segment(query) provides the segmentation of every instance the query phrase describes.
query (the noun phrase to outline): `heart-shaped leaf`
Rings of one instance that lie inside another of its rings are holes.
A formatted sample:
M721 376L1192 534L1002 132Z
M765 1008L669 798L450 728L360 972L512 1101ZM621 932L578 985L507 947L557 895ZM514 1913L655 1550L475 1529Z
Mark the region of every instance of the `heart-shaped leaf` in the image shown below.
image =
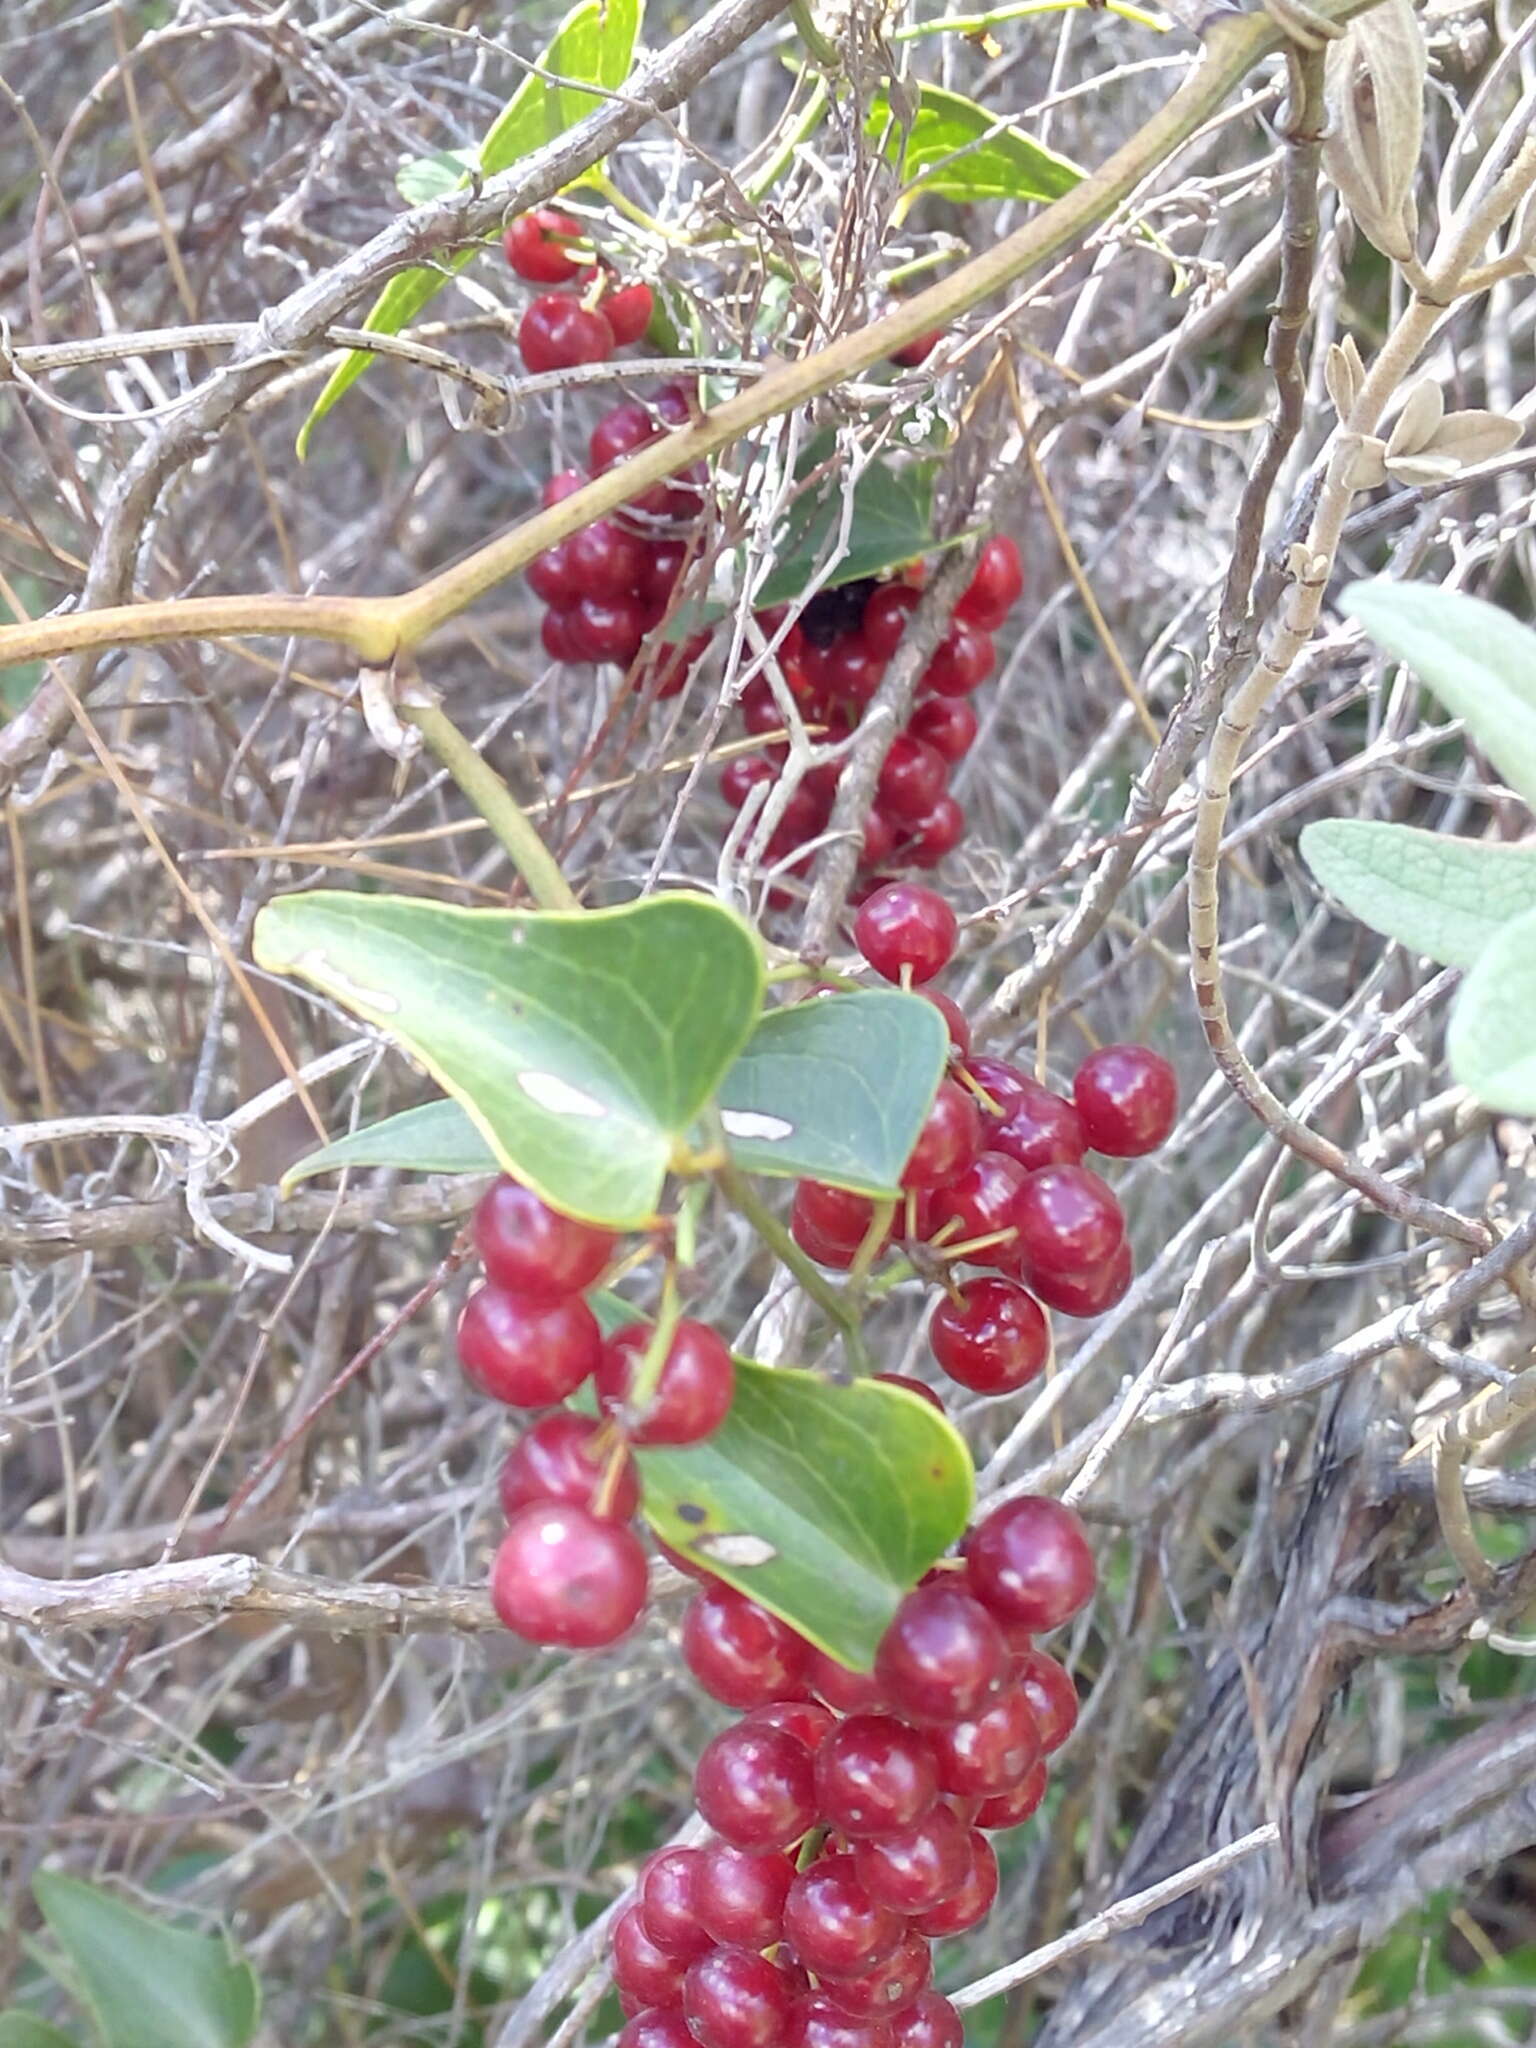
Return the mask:
M0 2048L76 2048L69 2037L50 2025L26 2013L15 2011L0 2015Z
M260 2012L259 1988L252 1969L227 1941L182 1931L121 1901L108 1891L52 1870L37 1873L32 1888L50 1929L68 1955L79 1988L94 2017L106 2048L246 2048L255 2032Z
M1381 646L1406 664L1459 717L1506 781L1531 804L1536 805L1536 633L1496 607L1457 591L1382 578L1350 585L1343 594L1343 606Z
M801 490L773 541L773 566L756 597L760 608L788 602L799 596L817 576L829 587L878 575L934 550L933 500L938 461L925 455L880 456L862 470L850 486L845 466L836 459L836 437L823 434L811 444L797 465L797 474L808 477L825 472ZM846 552L838 554L846 531ZM835 555L831 572L823 575Z
M1337 819L1312 823L1301 834L1301 852L1322 885L1351 913L1373 929L1442 964L1469 968L1503 925L1536 905L1536 848L1481 842L1386 822Z
M427 1173L471 1174L497 1171L498 1158L485 1137L456 1099L443 1098L403 1111L344 1136L305 1156L288 1169L280 1186L280 1194L313 1175L351 1168L385 1167Z
M257 917L253 944L259 964L306 980L404 1045L465 1109L498 1160L563 1212L619 1229L641 1227L652 1218L668 1166L749 1036L760 1012L764 975L758 941L744 921L711 899L682 894L657 896L614 909L569 913L468 910L407 897L317 891L273 901Z
M1473 1096L1491 1108L1518 1116L1536 1116L1536 908L1502 926L1483 948L1459 992L1448 1027L1447 1046L1452 1074Z
M1071 190L1082 179L1081 169L974 101L934 85L904 83L900 89L910 118L909 123L893 115L890 96L883 88L875 94L864 132L895 165L904 184L961 203L990 199L1052 200Z

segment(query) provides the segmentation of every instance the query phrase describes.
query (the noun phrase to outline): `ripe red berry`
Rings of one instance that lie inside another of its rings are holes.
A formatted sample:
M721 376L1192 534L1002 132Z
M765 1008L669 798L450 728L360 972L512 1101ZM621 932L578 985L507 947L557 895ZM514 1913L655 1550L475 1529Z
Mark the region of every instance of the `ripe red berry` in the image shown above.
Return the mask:
M794 2004L794 1990L787 1976L765 1957L744 1948L719 1947L690 1965L683 1986L683 2012L689 2026L703 2048L779 2048Z
M1161 1146L1172 1132L1178 1109L1177 1079L1170 1063L1149 1048L1135 1043L1106 1046L1090 1055L1079 1068L1073 1084L1074 1100L1091 1148L1112 1157L1143 1156Z
M788 1624L723 1582L696 1595L683 1618L682 1655L694 1677L715 1699L742 1710L794 1695L799 1689L808 1645Z
M1133 1275L1131 1247L1127 1241L1123 1241L1109 1261L1085 1274L1071 1275L1041 1271L1031 1273L1031 1284L1042 1301L1053 1310L1078 1318L1089 1318L1101 1314L1120 1300L1128 1291Z
M473 1237L490 1280L497 1286L535 1298L554 1299L583 1292L596 1281L612 1257L615 1234L557 1212L531 1190L502 1175L479 1201L473 1216Z
M910 735L928 745L951 765L958 763L974 744L979 722L974 708L963 698L932 697L919 702L905 728Z
M983 1148L983 1121L973 1094L947 1078L941 1082L901 1176L900 1185L907 1189L934 1189L958 1179L974 1162Z
M900 982L906 969L913 983L924 983L934 978L952 959L959 931L954 911L941 895L921 885L894 883L876 890L859 908L854 925L854 939L860 953L878 975L891 982Z
M1023 1169L1008 1156L987 1150L955 1181L932 1196L931 1235L943 1232L943 1248L972 1244L989 1237L999 1241L965 1256L974 1263L1011 1268L1016 1257L1015 1203L1026 1178Z
M621 1438L597 1420L563 1408L535 1421L515 1442L502 1467L499 1490L503 1509L508 1518L537 1501L561 1501L599 1514L602 1519L626 1523L637 1513L641 1484L633 1461Z
M919 1379L907 1375L892 1373L878 1373L871 1376L876 1382L900 1388L919 1397L942 1414L946 1412L945 1405L938 1392Z
M1007 1154L1032 1173L1050 1165L1080 1163L1086 1143L1082 1123L1075 1107L1060 1096L1021 1075L1021 1086L1002 1120L990 1120L987 1142L990 1148Z
M1000 626L1023 592L1024 578L1018 550L1014 542L1006 536L994 536L983 546L971 581L956 607L956 616L990 633Z
M582 469L572 467L553 474L544 484L541 494L541 503L546 509L563 501L585 486L590 479Z
M908 620L920 600L919 592L900 582L879 584L866 600L860 626L860 637L870 653L880 660L887 661L895 652L904 634Z
M926 1910L947 1897L963 1883L971 1867L966 1828L950 1805L941 1800L909 1827L878 1838L855 1843L854 1852L857 1873L871 1896L906 1916Z
M572 1649L600 1649L618 1640L637 1622L645 1606L648 1573L644 1553L632 1530L563 1501L530 1503L511 1518L493 1562L490 1591L495 1611L508 1629L534 1644Z
M836 1717L824 1706L806 1697L772 1701L753 1710L747 1718L755 1723L777 1727L793 1735L815 1753L837 1724ZM802 1644L802 1650L808 1652L810 1646Z
M654 310L654 295L650 286L643 282L635 282L607 294L601 302L601 309L610 326L617 346L624 346L640 340L649 326Z
M928 1986L932 1977L932 1958L928 1942L922 1936L909 1932L890 1956L870 1970L851 1977L827 1978L820 1988L821 1994L841 2012L858 2019L886 2019L910 2006L920 1992Z
M587 260L586 254L576 254L565 245L585 238L585 226L572 216L552 208L539 208L513 219L503 238L504 253L515 274L528 282L555 285L571 282L579 275Z
M622 2000L635 2009L654 2008L675 2009L681 2001L686 1963L658 1948L646 1932L638 1904L628 1908L614 1924L610 1940L610 1959L614 1981Z
M893 741L879 772L876 795L881 808L898 822L914 823L929 814L945 792L947 762L932 748L907 733L899 733Z
M713 1937L702 1927L698 1916L695 1892L697 1867L702 1853L698 1848L684 1846L661 1850L648 1859L637 1886L637 1901L643 1929L654 1945L668 1955L690 1962L714 1945Z
M920 1723L943 1724L975 1714L1007 1674L1008 1647L997 1625L980 1601L956 1582L956 1574L945 1574L943 1582L922 1584L904 1597L878 1648L874 1674L897 1711Z
M1096 1569L1081 1522L1073 1510L1048 1497L1025 1495L994 1508L970 1533L965 1544L968 1582L977 1599L1002 1620L1039 1633L1058 1627L1085 1606L1096 1586Z
M955 618L939 644L921 679L922 686L935 695L948 698L961 697L970 693L991 673L995 663L995 652L989 634L959 618Z
M1124 1217L1111 1190L1097 1174L1079 1165L1064 1164L1041 1169L1026 1176L1013 1205L1018 1263L1026 1278L1036 1272L1082 1276L1104 1267L1114 1256L1124 1237Z
M940 1938L964 1932L980 1923L991 1909L998 1889L998 1869L995 1853L985 1835L972 1828L968 1837L970 1868L960 1887L937 1906L914 1918L912 1925L916 1931L930 1938Z
M644 612L640 601L632 595L604 598L584 594L569 612L571 638L586 660L627 667L638 653L645 634Z
M1051 1755L1064 1743L1078 1720L1079 1704L1076 1688L1069 1673L1054 1659L1031 1647L1014 1654L1013 1681L1030 1701L1040 1731L1042 1755Z
M547 605L563 607L573 604L582 592L574 570L569 540L559 542L535 557L529 564L525 573L526 580L536 596Z
M701 1815L718 1836L737 1847L751 1849L784 1848L801 1837L816 1818L813 1755L804 1743L780 1728L745 1721L716 1735L702 1752L695 1773L695 1798Z
M667 2008L652 2007L638 2013L628 2021L617 2037L616 2048L698 2048L697 2038L688 2028L680 2008Z
M601 312L584 307L576 298L550 293L531 302L519 323L518 344L527 371L536 374L611 359L615 338Z
M852 1715L821 1744L816 1759L816 1785L821 1819L849 1838L876 1836L909 1826L933 1804L937 1793L934 1758L923 1735L895 1717L877 1712Z
M632 1388L651 1339L650 1327L639 1323L622 1327L603 1345L596 1372L598 1402L605 1412L620 1416L634 1445L695 1443L715 1432L729 1411L734 1391L734 1366L727 1345L709 1325L686 1318L676 1327L654 1392L642 1417L633 1421L626 1414Z
M1016 1786L1005 1792L985 1798L977 1808L974 1817L975 1826L990 1831L1002 1831L1021 1825L1033 1816L1043 1801L1048 1784L1047 1767L1042 1757Z
M564 545L568 548L570 570L581 596L604 600L626 599L639 593L647 573L648 550L641 537L606 516L573 534Z
M892 2048L964 2048L964 2028L959 2012L949 2000L932 1990L924 1990L910 2006L891 2019Z
M964 1283L956 1298L943 1297L933 1315L928 1338L936 1361L951 1378L974 1392L990 1396L1018 1391L1035 1377L1049 1356L1049 1326L1036 1300L1018 1284L1004 1278L980 1277Z
M851 1976L867 1970L894 1952L906 1930L902 1918L870 1895L860 1880L851 1854L826 1855L797 1874L787 1895L783 1930L801 1963L818 1976Z
M814 1256L821 1257L815 1246L847 1254L842 1261L822 1259L822 1263L849 1264L872 1226L875 1205L869 1197L807 1179L798 1183L791 1211L791 1230L797 1241Z
M894 364L907 368L915 368L921 365L944 338L944 330L940 329L925 333L893 352L889 360Z
M898 835L894 822L879 807L873 807L865 817L859 855L859 864L867 870L884 866L894 854Z
M720 776L721 794L734 809L740 809L753 788L763 783L770 783L779 779L776 765L763 754L745 754L734 757L723 766Z
M648 408L637 400L624 400L603 414L592 431L589 442L589 464L592 475L596 475L658 437L663 430Z
M952 795L944 793L929 812L909 825L900 845L900 858L908 864L928 871L936 867L962 842L967 821L963 809Z
M945 993L926 987L919 992L937 1008L944 1020L949 1036L952 1054L962 1056L969 1051L971 1036L970 1023L957 1003Z
M546 612L541 623L541 644L551 660L572 665L584 662L587 658L577 643L573 630L574 606L552 609Z
M932 1732L930 1740L942 1791L960 1798L983 1798L1008 1791L1018 1784L1039 1759L1042 1751L1039 1727L1027 1695L1016 1684L995 1695L974 1716Z
M881 1688L873 1673L855 1672L814 1647L809 1652L805 1669L806 1682L817 1696L838 1713L849 1714L882 1708L884 1704Z
M699 1849L693 1880L694 1902L701 1926L718 1943L759 1951L775 1945L781 1939L784 1904L794 1873L793 1860L780 1852L754 1853L721 1842Z
M842 2011L828 1996L825 1986L814 1992L807 1991L795 2002L781 2048L892 2048L891 2025L886 2019L875 2017L856 2018Z
M512 1407L537 1408L564 1401L596 1368L602 1345L595 1318L579 1295L555 1301L534 1300L487 1283L468 1296L457 1327L458 1356L466 1376L483 1393Z
M1007 1117L1011 1109L1024 1100L1028 1090L1038 1085L1020 1068L1013 1063L985 1055L976 1055L965 1060L965 1071L994 1107L982 1106L990 1127Z

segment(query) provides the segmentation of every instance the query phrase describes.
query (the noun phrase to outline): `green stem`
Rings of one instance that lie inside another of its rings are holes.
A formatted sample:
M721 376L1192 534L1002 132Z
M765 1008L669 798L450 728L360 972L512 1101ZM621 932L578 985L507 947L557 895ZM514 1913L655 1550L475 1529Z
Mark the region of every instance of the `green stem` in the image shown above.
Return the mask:
M861 1374L870 1370L857 1315L840 1290L833 1286L799 1247L783 1224L767 1209L748 1180L734 1164L717 1170L715 1178L730 1205L743 1217L784 1266L792 1272L800 1286L834 1321L843 1339L851 1366Z
M896 43L944 33L976 34L1011 21L1045 13L1100 7L1135 24L1166 33L1170 24L1162 18L1122 0L1018 0L1018 4L1005 5L979 14L946 16L907 25L890 32L889 40Z
M413 700L407 696L397 706L401 721L415 728L438 761L449 773L504 848L539 908L554 911L580 911L582 906L544 842L502 778L490 767L435 701Z
M625 1400L625 1412L633 1426L644 1419L657 1391L665 1363L682 1314L682 1304L677 1285L675 1268L669 1263L665 1271L659 1311L639 1367Z
M828 71L834 71L840 68L839 54L834 45L824 36L814 18L812 0L791 0L790 13L796 29L814 61Z

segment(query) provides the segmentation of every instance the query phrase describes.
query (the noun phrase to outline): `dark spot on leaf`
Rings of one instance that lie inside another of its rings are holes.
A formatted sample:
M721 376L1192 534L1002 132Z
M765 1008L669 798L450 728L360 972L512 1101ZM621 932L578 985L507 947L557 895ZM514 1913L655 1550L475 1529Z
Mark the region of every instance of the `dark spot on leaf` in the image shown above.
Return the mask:
M678 1503L675 1511L678 1519L692 1526L698 1526L707 1520L707 1509L697 1504L688 1502Z

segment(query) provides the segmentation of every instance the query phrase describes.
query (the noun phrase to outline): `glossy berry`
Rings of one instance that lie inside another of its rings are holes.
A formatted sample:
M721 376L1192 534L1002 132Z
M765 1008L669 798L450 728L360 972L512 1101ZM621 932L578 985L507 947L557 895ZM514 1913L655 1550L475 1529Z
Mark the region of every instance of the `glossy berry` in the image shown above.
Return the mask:
M910 823L900 842L900 857L905 863L927 870L935 869L964 839L966 824L965 813L955 798L946 792L938 800L930 811Z
M1013 1063L985 1055L975 1055L965 1061L965 1072L987 1100L981 1104L990 1128L1007 1117L1011 1109L1023 1101L1028 1090L1037 1086L1024 1071Z
M537 1501L558 1501L584 1508L606 1520L628 1522L639 1508L640 1484L634 1462L621 1438L599 1421L563 1408L540 1418L521 1435L507 1455L500 1474L499 1489L503 1509L508 1518Z
M626 1409L652 1333L647 1325L625 1325L604 1343L596 1372L597 1396L602 1409L623 1419L632 1444L681 1444L695 1443L714 1433L729 1410L734 1390L734 1367L727 1345L709 1325L686 1318L676 1328L654 1392L642 1417L631 1420Z
M646 406L635 400L624 400L604 414L592 431L589 442L589 466L594 476L656 438L662 429Z
M650 2008L638 2013L628 2021L617 2037L616 2048L697 2048L697 2037L689 2030L680 2008Z
M573 630L574 606L548 610L541 621L540 636L542 645L551 660L572 665L584 662L587 658L577 643Z
M951 765L957 764L970 749L976 739L979 723L976 712L967 700L956 698L933 697L918 703L905 729L914 738L928 745Z
M1032 1647L1014 1655L1013 1682L1029 1699L1040 1733L1042 1755L1051 1755L1063 1744L1076 1724L1080 1707L1077 1692L1070 1675L1056 1660Z
M806 1682L817 1696L838 1713L851 1714L881 1708L884 1704L880 1685L874 1674L853 1671L813 1647L808 1654L805 1670Z
M975 1714L1007 1673L1008 1649L1000 1630L982 1603L956 1582L957 1574L945 1574L943 1582L920 1585L903 1599L877 1650L874 1675L897 1711L920 1723L943 1724Z
M942 1791L957 1798L983 1798L1012 1790L1038 1761L1042 1752L1040 1730L1027 1695L1016 1684L995 1695L974 1716L932 1732L931 1746Z
M967 696L991 673L995 663L995 652L989 634L957 617L939 644L921 679L923 686L937 696L951 698Z
M891 2028L887 2020L875 2017L856 2018L844 2012L832 2001L824 1987L814 1992L806 1992L796 2002L783 2039L782 2048L892 2048Z
M941 1938L967 1931L985 1918L995 1900L998 1887L998 1870L995 1852L984 1834L972 1828L968 1837L969 1867L966 1877L958 1889L938 1905L918 1916L911 1922L916 1931L930 1938Z
M1170 1064L1150 1048L1134 1044L1116 1044L1095 1051L1079 1067L1073 1086L1074 1100L1091 1148L1112 1157L1140 1157L1160 1147L1171 1134L1178 1111L1177 1079Z
M934 1802L937 1790L934 1756L920 1732L892 1716L875 1712L851 1715L822 1743L816 1757L816 1785L820 1819L849 1838L880 1835L912 1825Z
M983 1148L983 1121L973 1094L947 1078L941 1082L901 1175L900 1184L905 1189L935 1189L955 1180L973 1164Z
M876 1205L869 1197L813 1180L803 1180L796 1185L796 1207L808 1226L821 1237L856 1251L872 1226Z
M860 637L870 653L880 660L887 660L894 654L904 635L909 618L920 600L920 593L904 584L895 582L879 584L866 600L860 626Z
M1020 1077L1022 1085L1003 1119L989 1121L988 1147L1007 1154L1032 1173L1050 1165L1079 1164L1087 1145L1082 1122L1073 1104L1027 1077Z
M555 285L574 282L588 259L571 251L565 244L584 238L586 231L582 223L570 215L551 208L539 208L513 219L503 238L504 254L516 275L528 282Z
M585 486L589 479L585 472L578 468L571 467L554 474L544 484L541 494L541 503L547 509L563 501Z
M932 1201L932 1230L946 1249L990 1239L998 1240L964 1256L979 1264L1011 1267L1016 1256L1014 1206L1026 1177L1022 1168L1008 1156L987 1150L952 1184L935 1192Z
M871 1896L905 1916L926 1910L950 1895L964 1882L971 1866L966 1829L951 1806L941 1801L906 1829L854 1844L857 1874Z
M613 1233L556 1212L531 1190L502 1175L479 1201L473 1216L473 1238L490 1280L498 1286L530 1297L552 1299L581 1293L596 1281L610 1261L616 1240Z
M801 1962L817 1976L850 1976L865 1971L893 1953L906 1931L902 1917L870 1896L858 1876L852 1854L826 1855L795 1876L786 1899L783 1933Z
M932 1981L932 1959L928 1941L913 1932L906 1935L892 1954L870 1970L851 1977L827 1978L821 1987L821 1994L841 2012L855 2018L886 2019L909 2006Z
M466 1376L483 1393L510 1406L530 1409L564 1401L596 1368L602 1345L595 1318L579 1296L543 1302L488 1284L474 1291L463 1306L457 1328L458 1357Z
M1028 1175L1013 1205L1018 1262L1026 1277L1034 1272L1082 1276L1109 1264L1124 1238L1124 1217L1111 1190L1097 1174L1082 1166L1066 1164L1044 1168Z
M979 1522L966 1540L967 1579L977 1599L1002 1620L1037 1633L1060 1627L1087 1603L1096 1586L1096 1570L1081 1522L1073 1510L1048 1497L1025 1495L996 1507Z
M654 310L654 295L650 286L642 282L636 282L607 294L601 302L601 309L608 322L617 346L624 346L640 340L649 326Z
M900 733L894 739L879 772L876 794L880 807L896 821L916 822L930 812L945 792L948 764L936 751L908 733Z
M964 2048L964 2029L960 2014L952 2003L935 1991L926 1990L906 2009L891 2019L892 2048Z
M808 1646L793 1629L746 1596L722 1583L699 1593L690 1604L682 1625L682 1651L690 1671L707 1692L729 1706L744 1710L791 1696L798 1691Z
M518 345L526 368L532 375L611 359L615 338L602 312L584 307L577 299L561 294L549 294L533 300L522 316L518 331Z
M836 1718L826 1707L811 1699L797 1697L772 1701L751 1711L749 1718L753 1723L780 1728L794 1736L815 1753L837 1724ZM808 1653L808 1646L802 1645L802 1653Z
M1018 548L1007 536L994 536L983 546L971 581L956 607L956 616L988 632L996 631L1023 592L1024 580Z
M744 1948L718 1947L690 1965L683 1988L683 2012L689 2026L703 2048L779 2048L795 2001L790 1979L767 1958Z
M607 600L627 598L639 593L647 569L647 550L642 538L610 518L600 518L573 535L567 541L570 569L581 596Z
M977 1827L990 1831L1002 1831L1021 1825L1033 1816L1043 1801L1048 1784L1047 1768L1043 1759L1036 1763L1019 1783L1008 1791L985 1798L976 1809L973 1822Z
M639 651L645 632L644 612L639 600L632 595L604 598L584 594L569 612L571 638L586 660L627 667Z
M1037 1302L1024 1288L1005 1278L981 1277L965 1282L954 1298L942 1297L929 1325L929 1343L936 1360L952 1380L984 1396L1011 1393L1028 1384L1042 1368L1050 1352L1049 1326Z
M536 1644L574 1649L602 1648L620 1639L638 1621L646 1602L647 1571L644 1553L631 1528L599 1518L579 1506L557 1501L532 1503L510 1519L492 1566L490 1594L498 1616L509 1630Z
M714 1942L760 1951L776 1944L781 1939L784 1905L794 1873L793 1859L777 1851L756 1854L722 1842L700 1848L693 1878L693 1896L700 1924Z
M922 984L934 978L952 959L958 936L958 923L949 904L934 891L920 885L894 883L876 890L859 908L854 925L854 939L860 953L878 975L891 982L902 982L904 969L913 983Z
M535 557L525 572L526 580L536 596L545 604L560 607L572 605L582 592L572 561L569 540L559 542Z
M1129 1243L1123 1240L1113 1257L1103 1265L1081 1275L1070 1275L1041 1271L1031 1274L1031 1282L1042 1301L1053 1310L1075 1317L1086 1318L1100 1315L1120 1300L1128 1291L1133 1275L1132 1255Z
M922 364L944 338L944 329L929 331L893 352L889 359L894 364L907 368L916 368Z
M638 2010L649 2007L676 2008L681 2002L686 1963L658 1948L646 1932L638 1904L627 1909L614 1924L610 1941L610 1961L615 1983L622 1999Z
M896 824L877 806L871 808L864 822L859 858L860 864L867 869L879 868L887 863L894 854L898 836Z
M740 809L753 789L759 785L778 781L777 766L763 754L745 754L734 757L723 766L720 777L721 794L733 809Z
M804 1742L772 1725L743 1722L716 1735L702 1752L695 1773L695 1798L701 1815L718 1836L737 1847L751 1849L784 1848L801 1837L816 1818L813 1755Z
M647 1861L637 1888L637 1903L644 1932L658 1949L687 1963L707 1951L715 1942L699 1921L695 1892L697 1868L702 1852L694 1847L678 1847L661 1850Z
M944 1020L949 1037L952 1055L963 1056L969 1051L971 1039L970 1023L957 1003L943 992L928 987L920 991L924 998L935 1006Z
M941 1414L946 1412L944 1401L937 1391L915 1377L893 1373L878 1373L871 1376L876 1382L897 1387L922 1399Z

